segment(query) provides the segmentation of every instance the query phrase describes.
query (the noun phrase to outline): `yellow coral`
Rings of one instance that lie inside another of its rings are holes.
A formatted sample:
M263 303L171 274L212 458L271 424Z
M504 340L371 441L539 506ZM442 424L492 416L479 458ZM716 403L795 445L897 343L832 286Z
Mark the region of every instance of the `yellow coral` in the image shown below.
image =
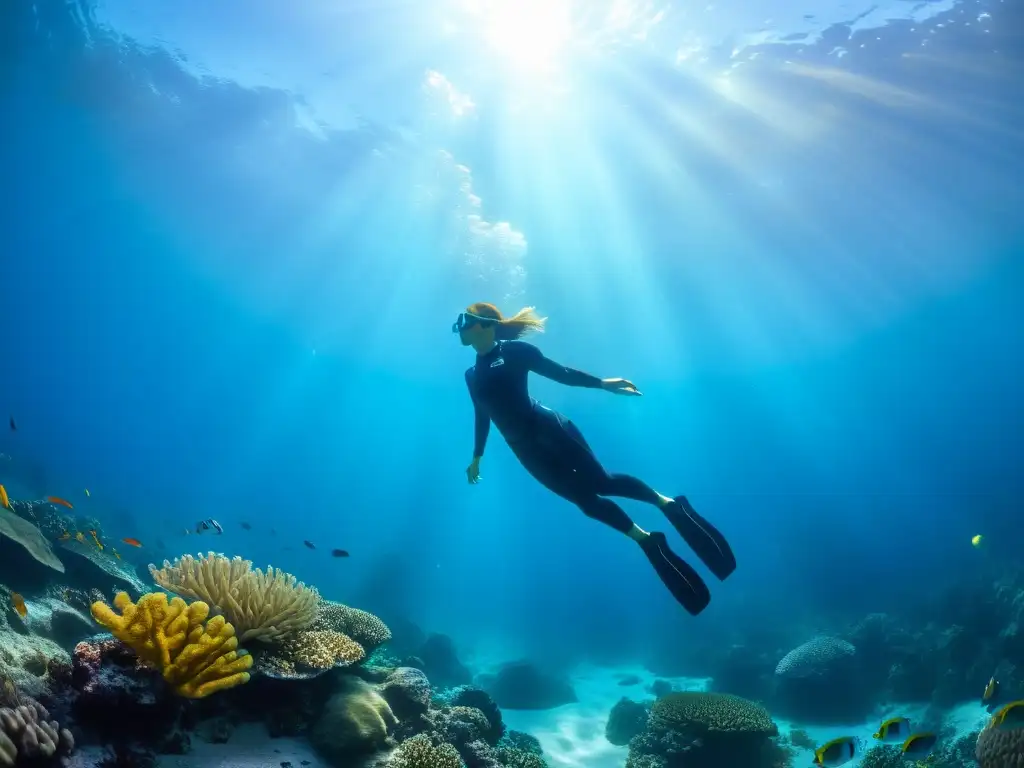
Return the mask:
M126 593L122 592L115 597L114 604L120 615L100 600L92 604L91 612L96 621L107 629L119 640L132 648L143 661L159 670L166 681L178 695L188 698L200 698L248 682L253 658L244 651L237 650L238 641L233 627L220 615L207 620L210 606L202 602L187 603L177 596L169 602L165 593L146 593L134 604Z

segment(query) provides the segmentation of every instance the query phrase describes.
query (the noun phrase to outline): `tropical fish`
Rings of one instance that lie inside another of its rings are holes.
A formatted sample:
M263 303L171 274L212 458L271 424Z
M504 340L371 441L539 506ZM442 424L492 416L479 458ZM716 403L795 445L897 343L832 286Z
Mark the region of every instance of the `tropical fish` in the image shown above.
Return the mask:
M3 485L0 485L0 504L5 508L10 509L10 503L8 495L6 490Z
M929 732L923 732L909 736L903 744L901 749L905 756L917 759L922 759L928 756L934 748L937 741L937 734Z
M143 547L142 543L138 539L129 537L122 538L122 542L134 547Z
M88 488L86 488L85 487L84 492L87 498L91 496L90 492Z
M11 603L12 607L19 616L23 618L27 615L27 608L23 597L20 593L12 592L11 595Z
M69 532L65 531L61 533L61 535L57 538L61 541L65 541L70 539L71 538L71 534Z
M1009 703L1000 708L993 716L990 722L991 727L999 728L1004 730L1017 728L1024 724L1024 700L1018 700Z
M350 556L348 551L340 549L333 549L331 553L332 557L339 558L346 558Z
M13 431L17 431L17 426L14 418L12 414L9 418L9 422L10 430Z
M910 733L910 721L905 717L897 717L888 719L881 724L877 732L872 737L888 744L897 743L903 743L907 738Z
M304 545L308 548L312 550L316 549L315 545L311 542L307 540L304 540Z
M73 510L73 505L68 501L60 497L52 496L47 496L46 499L49 502L56 505L61 505L66 507Z
M854 737L845 736L832 740L815 750L814 765L826 768L834 768L848 763L857 756L857 745Z
M23 618L27 615L27 608L23 597L20 593L12 592L11 595L11 603L12 607L19 616Z
M104 545L100 541L97 536L97 531L93 530L89 530L88 534L89 533L98 549L101 551L104 549Z
M980 534L976 534L971 538L971 542L972 546L977 547L981 544L983 540L983 536Z
M75 537L76 541L80 542L84 542L84 534L81 532L76 532Z
M115 557L116 558L120 560L121 558L120 554L114 549L112 547L112 553Z
M1000 683L994 675L993 675L985 687L981 699L982 703L987 705L993 703L998 695Z
M243 521L239 525L245 530L251 530L252 528L251 524L247 522Z
M219 534L223 534L223 527L214 519L210 518L199 521L196 526L196 533L199 534L212 528Z

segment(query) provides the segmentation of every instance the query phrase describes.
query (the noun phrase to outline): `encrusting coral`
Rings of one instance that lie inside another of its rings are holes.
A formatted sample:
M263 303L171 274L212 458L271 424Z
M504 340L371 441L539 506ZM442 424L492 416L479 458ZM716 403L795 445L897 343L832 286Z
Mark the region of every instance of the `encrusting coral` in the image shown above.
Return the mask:
M0 766L12 767L21 762L35 764L51 758L69 754L74 749L74 741L70 732L59 727L56 721L50 720L48 711L35 701L15 708L0 708Z
M271 567L264 571L252 568L252 562L236 556L230 559L222 555L210 552L197 558L186 555L171 563L165 560L162 569L149 565L151 576L158 585L182 596L205 602L221 611L235 628L241 641L255 640L276 642L296 632L310 627L316 617L320 597L317 590L300 582L292 575Z
M365 659L365 652L362 646L346 635L332 630L303 630L281 642L280 650L287 657L304 666L320 670L353 665Z
M348 636L361 645L368 654L379 646L391 639L391 632L381 619L371 613L321 598L317 607L317 612L310 628L317 630L332 630Z
M248 682L252 658L244 651L239 651L234 628L219 615L208 620L209 606L201 601L188 604L178 596L169 602L165 593L150 593L142 596L135 604L123 591L115 597L114 604L121 616L102 601L94 602L91 608L92 616L119 640L133 649L140 659L158 669L166 681L178 695L188 698L203 698L217 692Z

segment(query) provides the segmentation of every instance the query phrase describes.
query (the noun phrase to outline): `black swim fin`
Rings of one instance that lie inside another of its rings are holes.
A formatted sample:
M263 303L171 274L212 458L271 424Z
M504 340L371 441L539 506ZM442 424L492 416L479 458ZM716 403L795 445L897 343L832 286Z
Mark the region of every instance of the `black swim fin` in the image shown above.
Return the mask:
M720 580L725 580L736 569L736 560L731 548L723 535L710 523L696 512L685 496L677 496L673 503L663 508L664 513L672 525L713 574Z
M690 614L697 615L707 607L711 599L710 591L703 580L692 567L672 552L663 533L652 532L640 545L659 577L675 598Z

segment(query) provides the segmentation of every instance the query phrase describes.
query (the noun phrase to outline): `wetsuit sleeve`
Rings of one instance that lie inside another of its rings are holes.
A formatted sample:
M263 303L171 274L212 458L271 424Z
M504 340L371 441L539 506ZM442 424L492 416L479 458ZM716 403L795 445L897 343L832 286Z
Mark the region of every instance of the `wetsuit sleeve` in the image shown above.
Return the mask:
M474 441L473 458L479 458L483 456L490 429L490 417L483 405L479 402L474 392L472 377L472 370L466 372L466 382L474 408Z
M554 381L569 386L589 388L603 388L601 379L590 374L559 364L543 355L541 351L533 345L520 342L524 360L529 370Z

